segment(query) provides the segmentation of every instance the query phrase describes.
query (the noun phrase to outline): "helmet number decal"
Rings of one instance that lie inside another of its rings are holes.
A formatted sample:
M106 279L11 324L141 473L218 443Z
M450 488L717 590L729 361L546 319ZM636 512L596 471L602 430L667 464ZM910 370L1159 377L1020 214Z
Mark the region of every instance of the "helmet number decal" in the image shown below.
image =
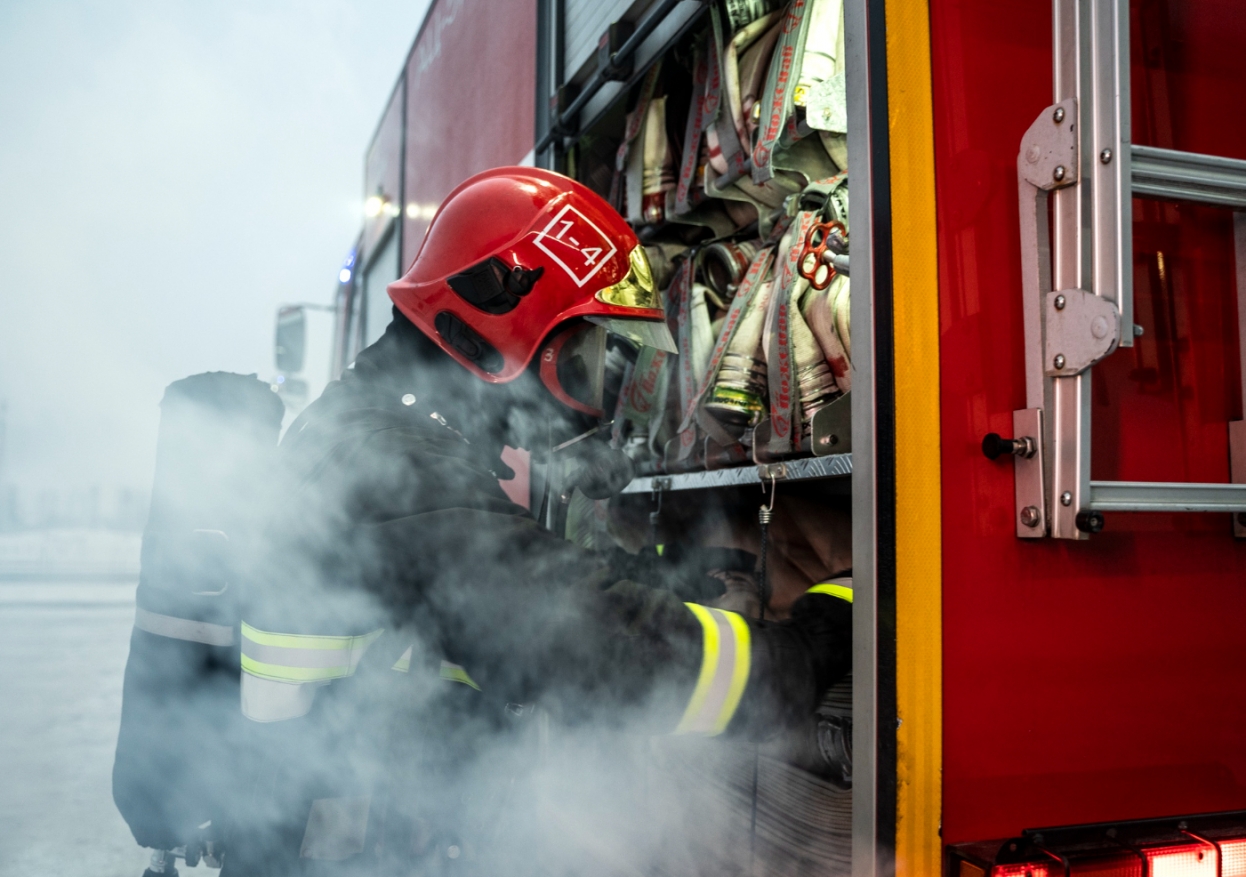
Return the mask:
M535 245L553 259L573 280L579 286L583 286L617 253L617 247L593 222L572 206L568 205L563 207L534 239Z

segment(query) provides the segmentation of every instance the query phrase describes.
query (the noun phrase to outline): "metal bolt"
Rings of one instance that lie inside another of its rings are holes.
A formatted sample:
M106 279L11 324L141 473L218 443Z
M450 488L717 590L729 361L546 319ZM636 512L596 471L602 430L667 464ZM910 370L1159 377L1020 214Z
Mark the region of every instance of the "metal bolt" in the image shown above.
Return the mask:
M1064 354L1058 354L1054 357L1053 364L1055 369L1059 370L1065 367L1066 360Z
M1033 528L1038 526L1040 519L1040 514L1037 506L1025 506L1021 511L1020 516L1021 521L1026 527Z
M1053 119L1055 123L1060 123L1064 120L1065 116L1065 111L1063 107L1057 107L1054 111L1053 115Z
M460 855L461 851L459 846L455 845L452 845L447 848L446 853L447 857L451 859L457 859Z
M1067 507L1071 505L1072 501L1072 495L1070 491L1066 491L1061 494L1060 499L1061 504Z
M1100 162L1106 165L1111 162L1113 154L1111 148L1105 148L1099 153Z
M1138 324L1133 324L1133 333L1134 337L1142 337L1144 333L1144 327Z
M416 395L409 393L402 395L401 400L402 404L406 406L410 406L416 403Z
M1053 172L1053 179L1058 182L1064 180L1066 173L1065 166L1061 165L1055 168Z
M1063 310L1066 305L1066 299L1064 295L1061 294L1056 296L1054 300L1054 306L1056 310Z

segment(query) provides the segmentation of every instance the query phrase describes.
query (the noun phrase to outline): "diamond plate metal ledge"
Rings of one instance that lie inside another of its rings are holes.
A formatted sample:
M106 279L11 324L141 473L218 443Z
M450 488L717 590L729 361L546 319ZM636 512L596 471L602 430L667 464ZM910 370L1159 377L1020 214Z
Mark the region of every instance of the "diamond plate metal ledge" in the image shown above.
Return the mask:
M741 485L761 485L764 470L766 481L773 477L778 481L799 481L850 476L852 472L852 454L842 454L798 459L763 465L751 465L732 468L665 475L644 476L633 480L624 490L625 494L651 493L657 491L702 490Z

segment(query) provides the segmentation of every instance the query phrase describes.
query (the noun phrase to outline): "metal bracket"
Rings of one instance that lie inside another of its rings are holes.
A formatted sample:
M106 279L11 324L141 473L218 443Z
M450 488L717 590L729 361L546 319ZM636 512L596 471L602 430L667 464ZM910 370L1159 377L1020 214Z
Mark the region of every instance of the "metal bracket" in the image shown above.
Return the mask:
M621 20L611 23L599 39L597 54L597 69L605 81L626 81L632 74L634 67L634 52L620 57L620 49L635 32L635 25L631 22Z
M787 468L785 462L776 462L774 463L758 464L757 468L759 477L763 484L767 481L772 481L783 480L787 478Z
M1027 408L1042 408L1045 404L1043 341L1044 325L1043 296L1052 290L1052 255L1049 228L1048 202L1052 191L1073 186L1079 179L1076 99L1068 98L1041 111L1023 136L1017 157L1018 191L1020 214L1023 304L1027 358L1026 370Z
M1082 372L1108 355L1116 349L1120 333L1120 316L1116 306L1111 300L1080 289L1070 289L1047 294L1045 303L1044 374L1051 376L1072 376Z
M1075 98L1068 98L1042 111L1023 136L1018 157L1018 170L1022 178L1035 188L1046 191L1074 184L1078 179L1078 140L1076 134L1077 106Z
M1043 433L1041 409L1022 409L1013 412L1013 436L1019 438L1030 438L1034 442L1036 453L1014 455L1016 534L1018 538L1042 538L1047 535L1047 524L1042 447Z
M851 453L851 392L844 394L816 412L811 421L811 447L815 456Z

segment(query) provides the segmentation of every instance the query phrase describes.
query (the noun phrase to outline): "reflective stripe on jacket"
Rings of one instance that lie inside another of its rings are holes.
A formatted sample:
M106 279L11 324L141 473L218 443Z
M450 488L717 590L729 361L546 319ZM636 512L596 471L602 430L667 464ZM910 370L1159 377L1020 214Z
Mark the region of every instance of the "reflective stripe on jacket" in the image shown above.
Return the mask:
M241 650L241 705L244 716L253 721L268 723L297 718L307 714L314 701L316 688L332 680L352 675L369 647L382 635L383 630L378 629L364 635L344 636L281 634L259 630L243 622Z
M439 676L442 680L454 682L470 686L480 692L480 687L462 666L442 659L440 663ZM413 654L413 647L408 647L390 669L399 672L409 672Z
M262 631L243 622L241 626L242 635L241 662L244 673L281 682L304 682L327 681L352 675L369 646L384 633L380 628L364 635L338 636L283 634Z
M157 613L138 607L134 624L135 628L158 636L209 645L226 647L234 644L234 627L172 616Z
M837 578L813 586L805 593L815 593L828 595L853 603L852 578Z
M685 604L701 624L703 634L702 665L693 693L675 733L714 736L724 731L740 703L749 675L751 638L747 622L737 613L688 603Z

